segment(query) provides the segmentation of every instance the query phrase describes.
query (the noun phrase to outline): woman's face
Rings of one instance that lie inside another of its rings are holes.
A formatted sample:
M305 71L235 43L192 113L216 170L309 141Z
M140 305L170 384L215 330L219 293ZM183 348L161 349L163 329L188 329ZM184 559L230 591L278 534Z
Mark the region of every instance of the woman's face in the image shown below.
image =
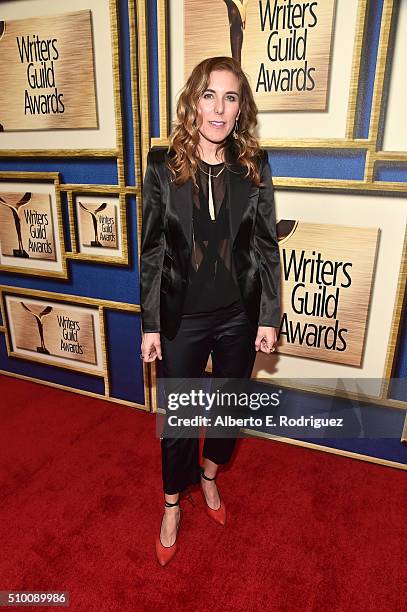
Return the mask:
M239 98L239 82L237 77L231 72L227 70L216 70L211 72L207 88L202 95L197 106L199 129L202 144L202 139L214 143L218 144L225 140L234 128L235 122L240 113Z

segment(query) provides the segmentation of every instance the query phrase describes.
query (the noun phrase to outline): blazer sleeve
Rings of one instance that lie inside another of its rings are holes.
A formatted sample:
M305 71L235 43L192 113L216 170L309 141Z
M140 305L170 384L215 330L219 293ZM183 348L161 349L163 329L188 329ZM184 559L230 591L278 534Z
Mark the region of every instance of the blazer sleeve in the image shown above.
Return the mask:
M160 292L161 278L164 254L164 230L163 211L164 207L162 203L159 178L154 163L153 155L150 150L147 159L147 167L144 179L143 188L141 245L140 258L140 282L141 304L141 315L143 332L160 332Z
M280 324L281 293L280 288L280 256L277 236L274 194L271 171L268 159L267 151L263 151L261 169L261 185L259 189L259 197L254 234L254 245L257 261L259 266L262 289L258 326L270 326L278 328Z

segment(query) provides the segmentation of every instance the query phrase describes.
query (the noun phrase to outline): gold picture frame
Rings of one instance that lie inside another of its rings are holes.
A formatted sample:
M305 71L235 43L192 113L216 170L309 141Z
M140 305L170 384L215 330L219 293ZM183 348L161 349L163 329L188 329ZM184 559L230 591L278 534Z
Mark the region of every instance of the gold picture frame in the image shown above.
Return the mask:
M108 148L98 147L88 148L90 147L72 147L61 149L61 147L52 147L41 149L25 149L5 148L0 151L2 157L72 157L105 157L116 158L118 168L119 184L124 186L124 169L123 132L121 102L121 88L119 58L118 37L118 0L103 0L108 4L107 9L110 19L111 54L112 60L113 96L114 112L114 119L116 135L116 145ZM93 8L89 6L84 2L84 8ZM92 1L87 4L91 5Z
M59 258L60 269L56 266L37 265L21 267L30 260L23 258L15 259L21 262L20 266L14 264L10 262L6 264L1 263L4 256L0 255L0 271L22 274L32 276L39 276L66 279L68 278L62 210L61 205L61 186L59 173L43 172L0 172L0 189L8 190L10 185L21 187L18 191L24 192L30 186L35 196L35 187L37 184L39 189L45 185L53 186L51 198L51 202L54 200L54 206L51 204L51 210L56 215L52 217L53 223L53 237L56 243L56 251ZM12 191L17 191L13 186ZM11 257L6 258L11 260Z
M142 366L143 374L143 384L145 405L116 397L111 395L111 388L107 346L106 345L106 311L125 311L140 316L140 306L132 304L94 298L89 298L81 296L63 294L54 292L21 288L5 285L0 285L0 309L2 317L2 325L0 325L0 332L5 334L7 353L11 356L12 348L5 305L5 296L10 295L26 298L31 298L53 302L75 304L92 307L99 310L100 333L102 352L102 361L103 367L101 373L84 372L104 379L105 392L103 395L51 382L33 377L22 375L6 370L1 370L0 374L23 379L82 394L150 412L151 408L151 403L149 381L149 365L143 362ZM72 368L68 366L59 366L63 369L78 371L78 368ZM12 355L21 359L21 355ZM55 362L48 364L55 366ZM29 361L38 361L33 358ZM81 372L86 371L82 367ZM41 363L45 363L42 358Z
M72 190L67 194L69 211L71 243L72 251L67 253L67 257L74 260L91 261L116 265L129 265L127 227L127 210L126 201L128 196L120 192L104 194L97 191L93 191L89 190L85 192ZM90 248L85 249L81 240L81 228L78 219L78 214L79 198L87 202L95 198L105 200L111 205L115 205L114 199L117 199L117 215L116 222L118 230L117 233L117 248L118 254L113 254L110 249L108 254L103 254L102 249L95 246L95 253L92 253Z
M384 0L381 22L381 27L375 75L371 115L369 129L369 140L373 143L367 152L365 180L370 181L376 180L375 175L377 166L380 162L399 163L407 163L407 145L405 150L384 150L383 145L385 134L387 113L389 112L389 92L391 85L391 76L392 66L395 59L395 40L399 23L399 10L403 9L404 23L406 18L406 7L399 4L398 0ZM404 37L398 36L398 42L404 43ZM403 65L404 57L399 57L399 64ZM403 183L392 182L388 185L397 185ZM382 180L376 182L383 184ZM400 100L403 97L399 95Z
M370 137L366 139L358 139L354 138L356 119L356 112L362 57L362 47L367 25L367 17L369 5L368 0L358 0L353 52L345 134L343 138L335 138L291 137L282 138L260 137L260 145L265 148L281 149L287 147L301 149L305 148L334 149L354 149L365 150L374 146L374 141ZM169 3L165 0L156 0L157 5L159 95L160 128L158 137L151 138L150 146L168 146L169 142L168 138L170 121L169 110L169 89L168 85L169 63L169 56L168 52L169 44ZM140 68L142 72L147 72L147 65L141 64Z
M106 363L103 316L98 304L82 303L77 297L63 300L57 299L53 295L47 298L38 295L36 291L8 289L1 288L2 312L6 330L6 341L8 356L79 372L99 377L106 377ZM54 320L49 339L44 330L51 314ZM70 353L84 355L82 360L69 357ZM65 358L62 351L66 351L67 357ZM42 344L35 349L34 344ZM62 310L65 305L66 311Z

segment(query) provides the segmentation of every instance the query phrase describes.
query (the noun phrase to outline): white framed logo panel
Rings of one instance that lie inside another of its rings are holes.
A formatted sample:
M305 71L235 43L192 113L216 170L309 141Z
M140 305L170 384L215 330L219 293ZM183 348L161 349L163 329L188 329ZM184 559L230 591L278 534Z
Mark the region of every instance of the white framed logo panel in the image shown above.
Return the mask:
M105 372L100 313L98 307L75 305L66 302L49 299L35 298L35 291L30 295L28 289L22 294L14 294L11 287L9 292L3 292L3 303L10 356L19 357L30 361L41 362L69 369L96 375L104 376Z
M0 18L5 24L5 32L7 32L7 21L24 20L24 33L34 39L36 34L35 25L43 16L45 24L52 16L58 15L62 20L64 11L68 14L80 11L89 11L93 41L93 55L96 98L96 114L93 119L96 127L89 129L55 129L54 123L47 129L14 132L8 131L0 132L0 150L60 150L101 149L115 149L117 145L114 94L114 80L112 43L111 4L109 0L70 0L69 6L61 7L51 0L22 0L18 2L2 2L0 8ZM64 61L64 73L69 76L69 49L65 48L63 58L59 56L58 62ZM16 94L16 98L8 101L9 106L24 104L24 89ZM88 78L86 70L79 74L84 79L83 88L88 89ZM81 86L76 84L77 93L69 91L71 97L81 97ZM35 67L40 75L41 61L33 61ZM52 94L55 88L47 87L42 92ZM49 31L47 36L51 41L54 37L54 31ZM19 61L17 44L15 50L15 63ZM59 79L57 66L54 66L56 83ZM44 32L41 31L41 40L45 45ZM82 44L79 31L77 45ZM72 65L71 69L77 71L78 65ZM30 19L33 19L33 28L30 28ZM71 32L71 38L76 33ZM77 117L78 123L81 117Z
M357 26L357 21L359 4L359 0L336 0L331 51L330 76L328 82L327 106L325 111L295 111L259 112L259 137L263 139L341 139L346 137L349 95L352 81L353 50ZM177 95L185 83L184 75L185 71L185 4L190 0L172 0L168 3L169 23L169 61L170 119L174 118ZM230 55L228 16L225 3L218 0L211 0L204 3L208 10L206 26L211 25L216 16L216 24L221 22L224 30L222 36L210 34L199 39L205 41L202 46L211 51L202 53L202 59L214 55ZM252 19L259 11L259 3L249 0L247 11L247 21L253 12ZM253 81L250 85L255 88Z
M367 381L367 395L380 396L381 380L385 374L387 350L392 331L392 323L404 246L407 218L407 199L403 197L394 197L369 193L340 193L334 189L322 192L310 189L275 189L277 219L292 219L309 224L341 226L351 226L366 231L367 227L378 231L378 242L362 358L359 367L316 359L310 352L310 358L278 353L269 357L258 353L253 378L304 379L312 386L312 379L327 379L327 388L331 386L336 379L357 379L361 391L363 379L376 379ZM354 301L355 325L359 316L360 305ZM340 263L342 255L338 242L336 260ZM314 249L318 251L318 241L314 241ZM361 242L361 256L365 250ZM351 323L351 312L348 317Z
M13 181L6 181L0 180L0 270L54 276L61 276L66 277L66 266L63 240L62 217L60 209L59 194L57 195L54 183L43 182Z
M97 255L121 259L123 256L123 242L122 240L123 230L121 222L121 211L120 196L114 196L103 195L99 196L83 194L75 196L75 213L78 237L78 252L90 255Z

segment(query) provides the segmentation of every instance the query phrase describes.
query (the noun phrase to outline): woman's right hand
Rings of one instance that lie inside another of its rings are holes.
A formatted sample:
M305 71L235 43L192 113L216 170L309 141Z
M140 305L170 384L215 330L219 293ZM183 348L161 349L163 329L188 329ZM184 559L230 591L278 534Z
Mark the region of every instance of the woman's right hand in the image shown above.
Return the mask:
M141 349L142 357L144 362L150 362L154 361L158 357L161 361L162 357L161 351L160 332L148 332L143 334Z

